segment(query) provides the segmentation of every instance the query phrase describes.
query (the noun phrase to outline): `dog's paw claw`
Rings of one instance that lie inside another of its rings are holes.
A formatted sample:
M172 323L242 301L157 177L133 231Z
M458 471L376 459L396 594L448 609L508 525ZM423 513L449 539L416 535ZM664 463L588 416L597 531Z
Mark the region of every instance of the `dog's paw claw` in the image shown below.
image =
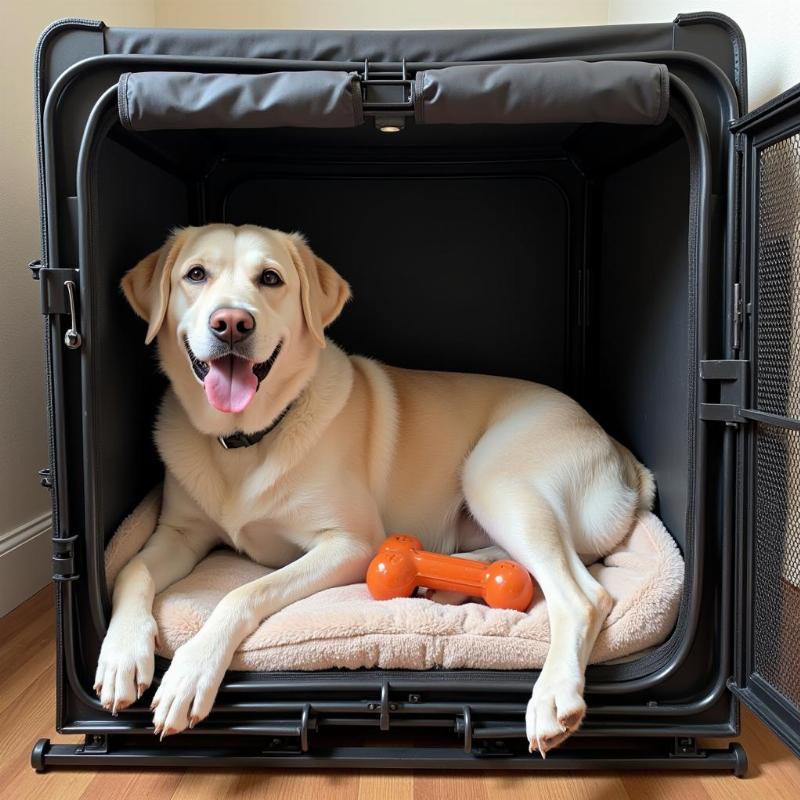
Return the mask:
M548 749L547 746L543 747L540 745L537 749L542 759L545 760L547 756Z

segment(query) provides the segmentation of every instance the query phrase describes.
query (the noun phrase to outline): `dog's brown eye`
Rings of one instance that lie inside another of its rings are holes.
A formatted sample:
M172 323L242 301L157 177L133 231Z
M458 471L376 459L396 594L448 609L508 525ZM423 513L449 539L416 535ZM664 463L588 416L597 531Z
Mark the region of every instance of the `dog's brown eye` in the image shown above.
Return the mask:
M197 283L202 282L206 279L206 272L204 268L200 266L193 266L186 275L186 277L189 281Z
M272 269L265 269L260 276L260 283L265 286L273 287L282 285L283 281L279 273Z

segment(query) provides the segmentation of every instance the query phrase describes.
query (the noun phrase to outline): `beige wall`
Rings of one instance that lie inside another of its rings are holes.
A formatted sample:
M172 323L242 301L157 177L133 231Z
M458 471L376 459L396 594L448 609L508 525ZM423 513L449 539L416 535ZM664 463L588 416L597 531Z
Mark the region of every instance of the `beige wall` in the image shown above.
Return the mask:
M395 0L264 0L232 0L228 3L217 0L156 0L156 18L158 26L171 27L259 28L264 27L299 29L393 29L539 27L549 26L606 24L608 0Z

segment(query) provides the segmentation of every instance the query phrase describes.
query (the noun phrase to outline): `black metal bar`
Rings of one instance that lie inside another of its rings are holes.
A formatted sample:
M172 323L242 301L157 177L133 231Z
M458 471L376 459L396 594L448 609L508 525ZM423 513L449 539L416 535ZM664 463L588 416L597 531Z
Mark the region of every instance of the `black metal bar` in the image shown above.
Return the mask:
M94 329L94 305L91 300L91 272L87 269L87 278L80 283L80 298L83 315L82 323L85 333L82 355L81 383L84 413L83 436L84 457L83 461L85 494L84 501L85 540L89 603L95 629L100 639L104 638L107 628L107 610L103 602L105 591L105 566L101 543L94 534L99 530L99 512L93 491L98 439L96 432L95 393L97 386L93 353ZM85 268L90 263L88 229L92 219L90 182L93 175L91 168L92 154L102 138L99 133L107 134L113 123L108 110L116 105L117 85L113 84L105 90L95 104L87 121L78 156L77 169L77 185L78 215L81 222L79 229L79 264Z
M616 739L628 737L658 739L668 736L675 737L732 737L736 732L729 727L718 724L693 723L689 725L652 722L629 722L609 723L603 720L586 720L570 741L584 741L602 739ZM261 723L230 723L214 717L180 733L181 738L210 734L299 736L300 725L292 721L276 720ZM128 735L146 738L152 737L155 732L151 721L140 721L136 723L114 719L101 723L92 720L80 721L61 727L58 732L73 735ZM473 725L473 740L499 738L524 739L526 735L523 722L482 720L479 726ZM463 720L444 717L394 718L390 729L411 729L418 730L436 728L463 734ZM379 719L367 716L322 716L311 719L309 731L346 727L379 730ZM274 727L280 727L280 733L274 731Z
M463 710L463 715L462 719L457 721L456 728L457 732L459 732L459 727L463 728L464 740L464 753L471 753L473 745L473 734L474 728L472 718L472 711L469 705L464 705Z
M389 681L385 681L381 683L380 704L380 713L379 726L381 731L388 731L390 727L390 720L389 713L390 709L389 696Z
M770 425L796 430L800 430L800 419L760 411L752 409L739 409L739 415L743 418Z
M35 746L31 758L33 766L40 772L54 766L81 767L185 767L216 767L235 768L280 767L384 769L487 769L487 760L458 748L368 747L336 747L321 749L312 754L305 753L289 754L278 752L271 754L262 750L225 747L162 748L116 745L106 753L77 752L81 745L50 744L48 740L40 740ZM740 776L746 772L747 760L742 746L735 742L726 749L700 751L695 755L676 757L666 748L620 754L620 750L582 750L578 752L564 749L552 751L546 758L525 753L493 756L491 766L502 769L531 771L644 770L728 771Z

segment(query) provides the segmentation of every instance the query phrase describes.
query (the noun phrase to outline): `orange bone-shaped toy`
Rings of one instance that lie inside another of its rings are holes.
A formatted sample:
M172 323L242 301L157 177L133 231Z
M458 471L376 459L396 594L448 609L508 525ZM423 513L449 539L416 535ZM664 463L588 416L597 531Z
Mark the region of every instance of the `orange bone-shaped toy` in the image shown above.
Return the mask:
M532 602L534 591L532 578L523 566L514 561L504 560L489 564L457 557L422 551L420 540L408 535L393 535L384 541L367 571L367 585L372 596L379 600L410 596L418 586L461 593L483 598L490 607L526 611Z

